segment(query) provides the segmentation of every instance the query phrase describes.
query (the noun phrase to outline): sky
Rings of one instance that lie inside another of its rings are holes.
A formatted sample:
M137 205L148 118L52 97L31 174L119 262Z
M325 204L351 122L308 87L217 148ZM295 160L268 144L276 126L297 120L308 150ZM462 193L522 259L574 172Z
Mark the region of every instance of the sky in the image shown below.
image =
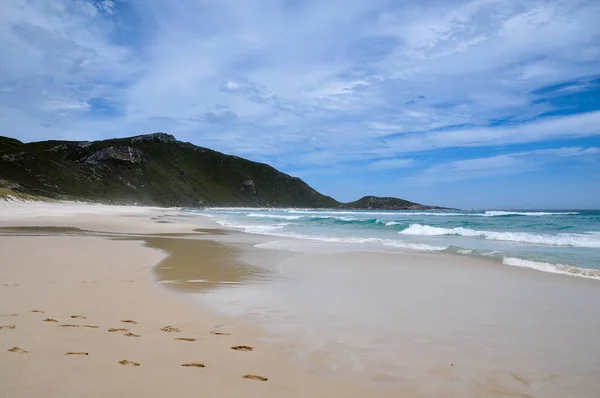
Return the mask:
M323 193L347 202L365 195L395 196L427 204L466 208L600 208L600 1L593 0L138 0L2 0L0 16L0 133L26 142L51 139L94 140L164 131L183 141L270 164L291 175L298 176Z

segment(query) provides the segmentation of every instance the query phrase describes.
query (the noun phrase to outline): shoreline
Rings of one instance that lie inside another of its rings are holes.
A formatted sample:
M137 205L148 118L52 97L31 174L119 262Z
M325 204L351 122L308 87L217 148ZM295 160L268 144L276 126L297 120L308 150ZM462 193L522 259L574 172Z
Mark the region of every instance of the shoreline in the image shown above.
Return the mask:
M568 331L548 332L546 324L557 321L547 312L552 305L556 311L567 311L559 299L565 295L580 302L595 296L598 282L494 264L444 253L341 251L326 253L265 249L260 246L274 238L223 229L207 218L189 217L195 223L185 224L175 209L103 209L104 213L89 214L65 206L66 216L7 217L0 213L0 226L23 224L27 229L37 224L38 230L17 229L12 237L0 231L0 247L12 263L1 271L0 314L18 313L18 317L1 317L0 324L14 322L15 330L0 330L0 343L27 349L27 354L2 352L2 385L6 380L13 395L42 396L89 396L162 395L176 391L178 396L193 396L187 389L208 388L214 396L297 396L451 397L495 395L561 397L574 393L584 396L598 386L588 375L581 380L564 372L569 363L534 373L535 366L547 362L542 355L548 344L568 336ZM573 351L584 355L599 344L586 339L600 331L600 323L588 324L581 341L570 342ZM72 314L87 316L77 329L42 323L32 310L39 308L62 323L79 323ZM139 337L116 336L105 330L129 318L139 323L124 326ZM181 374L183 362L201 360L188 355L197 348L205 369ZM131 369L117 364L114 353L126 353L141 366ZM522 346L519 335L535 331L539 336L532 350ZM61 347L74 351L90 347L89 356L74 359L56 351ZM86 385L97 386L105 377L122 378L118 384L90 391ZM61 371L77 386L48 384ZM586 307L585 313L566 316L566 320L580 322L598 311ZM270 379L265 383L241 378L245 371ZM372 294L396 290L400 293L372 302ZM25 381L19 371L33 366L33 382ZM249 345L255 349L246 353L230 350L233 345ZM537 295L548 295L549 305L531 301ZM182 329L180 333L161 332L160 328L170 325ZM527 311L543 312L547 318L526 318ZM589 372L600 372L600 365L590 362ZM508 330L517 330L517 340L506 337ZM39 338L39 327L52 332ZM461 309L449 319L448 308ZM174 341L174 335L197 341ZM343 297L343 306L328 307ZM84 328L83 322L89 322L98 329ZM93 369L101 376L84 373ZM373 270L363 273L365 263ZM564 354L557 350L553 358Z
M2 226L70 227L101 232L105 236L58 235L51 229L41 235L3 234L0 238L3 266L0 271L0 326L8 326L0 330L0 381L3 396L54 397L119 397L134 396L161 397L167 395L196 397L200 393L218 397L341 396L389 396L389 389L363 385L344 378L325 377L304 372L288 362L285 347L260 340L267 334L239 318L222 316L182 297L155 283L153 274L155 266L169 258L168 250L145 245L144 238L156 243L159 239L184 241L181 237L125 236L120 234L187 234L200 226L193 224L158 223L151 218L162 214L162 210L146 210L140 214L109 214L114 209L104 208L103 213L53 216L32 216L24 219L4 213L0 220ZM250 352L230 349L237 346L252 347ZM162 332L165 327L177 328L180 332ZM203 226L210 229L214 226L207 221Z
M283 246L281 250L309 251L308 245L336 247L345 246L351 251L404 252L415 252L437 253L464 258L476 258L483 262L492 261L501 266L535 270L541 272L596 280L600 280L600 271L592 251L600 244L593 232L587 232L574 238L567 234L558 238L551 235L539 235L523 232L496 232L462 227L452 228L422 225L417 221L405 217L415 215L437 215L433 213L407 212L394 213L377 211L316 213L309 209L284 209L282 214L274 214L255 212L261 209L245 208L216 208L212 210L239 210L258 222L248 223L243 217L239 220L225 212L217 222L224 227L255 235L269 236L287 240L287 246L295 246L289 242L300 242L301 250ZM439 213L440 216L456 216L467 215L495 219L505 217L522 216L521 221L530 216L572 215L583 214L587 211L554 213L542 212L485 211L485 214L475 213L470 214ZM365 231L347 229L348 235L329 235L320 229L337 228L335 222L341 222L344 229L349 223L380 226L368 235L361 235ZM311 228L310 221L334 221L324 226L317 225L311 233L305 233L303 227ZM525 251L509 250L513 241L518 245L525 245ZM204 216L204 212L182 209L182 212ZM389 221L386 217L396 215L401 221ZM564 253L568 253L573 262L565 260ZM484 238L472 241L465 240L473 237ZM218 212L208 216L215 220ZM279 209L265 209L279 213ZM268 247L273 249L273 241ZM530 255L538 251L537 255Z

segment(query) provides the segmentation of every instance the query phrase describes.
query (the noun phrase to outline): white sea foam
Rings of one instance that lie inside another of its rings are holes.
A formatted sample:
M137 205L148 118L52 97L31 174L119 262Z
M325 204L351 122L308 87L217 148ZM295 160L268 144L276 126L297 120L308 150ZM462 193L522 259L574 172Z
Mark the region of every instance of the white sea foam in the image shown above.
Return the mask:
M437 212L439 211L433 212L425 212L405 211L401 211L397 213L391 213L395 215L417 216L421 215L426 216L461 216L470 215L467 213L458 213L452 212L454 213Z
M506 265L525 268L528 268L540 271L565 275L574 276L592 279L600 280L600 270L594 269L580 268L562 264L552 264L544 262L537 262L515 258L509 258L504 258L503 263Z
M586 248L600 248L600 239L598 236L589 234L569 234L547 235L541 235L522 232L505 232L483 231L474 230L460 227L450 229L418 224L412 224L407 228L397 233L407 235L430 236L457 235L467 237L481 237L491 240L505 241L545 245L568 246Z
M286 209L261 208L259 208L261 207L208 207L203 210L218 211L222 211L235 212L244 213L250 211L285 211Z
M398 225L402 224L402 223L394 221L390 221L385 223L386 226L391 226Z
M481 215L487 217L506 216L510 215L531 216L537 216L558 215L571 215L580 214L577 212L523 212L501 211L487 211Z
M296 215L274 214L254 213L250 213L245 215L246 217L259 218L277 219L294 220L306 219L307 220L321 220L332 219L344 221L363 221L368 220L353 217L341 216L328 215L324 215L317 213L306 213L306 215Z
M430 245L414 243L404 242L392 240L382 240L381 244L384 246L414 250L423 251L443 251L449 248L448 246Z
M357 244L362 244L377 245L389 247L425 251L441 251L446 250L449 246L442 246L430 245L406 242L388 239L372 238L346 237L336 237L316 236L312 236L296 234L285 234L284 236L307 240L334 243Z
M248 233L263 235L277 236L329 243L360 244L369 244L390 247L423 251L441 251L446 250L449 246L430 245L398 241L389 239L349 237L333 237L306 235L284 232L280 230L290 223L271 225L247 225L233 224L219 219L218 223L226 227L240 229Z
M272 218L281 219L296 220L302 218L302 216L298 216L280 215L269 214L255 213L251 213L246 215L248 216L246 217L265 218Z
M410 216L416 216L420 215L431 216L460 216L471 215L468 213L455 213L457 212L448 213L437 211L426 212L420 211L403 210L383 212L373 211L321 211L299 210L287 210L286 213L298 214L313 215L327 214L328 215L345 215L343 214L352 215L366 215L370 216L379 215Z
M230 214L243 214L248 217L265 218L276 218L294 220L298 220L302 218L322 219L326 219L330 218L344 220L363 220L372 218L357 218L353 217L349 219L342 217L349 215L361 217L362 216L376 216L380 215L389 216L407 217L420 216L445 217L491 217L514 216L533 216L538 217L542 216L563 215L576 215L580 212L533 212L503 211L467 212L461 213L455 212L433 211L416 211L404 210L391 212L389 211L331 211L304 209L262 209L258 208L254 209L232 208L212 208L211 210L225 211Z
M364 211L326 211L302 209L290 209L285 211L287 213L297 214L314 215L318 216L319 215L347 215L349 214L354 215L395 215L399 212L386 212Z
M497 255L501 253L500 252L495 250L494 251L486 252L482 252L481 255L484 256L492 257Z
M245 232L257 234L265 234L270 235L284 228L291 223L284 223L261 225L257 225L237 224L231 223L227 221L221 220L216 220L219 224L225 227L243 230Z

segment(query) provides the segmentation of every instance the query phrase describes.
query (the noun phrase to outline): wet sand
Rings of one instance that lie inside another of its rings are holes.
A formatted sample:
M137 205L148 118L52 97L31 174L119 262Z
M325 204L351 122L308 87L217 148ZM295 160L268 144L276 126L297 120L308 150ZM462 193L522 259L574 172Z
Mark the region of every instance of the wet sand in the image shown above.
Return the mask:
M169 253L167 257L152 269L153 274L158 283L163 283L166 287L179 292L201 292L207 289L213 289L225 284L237 284L258 276L263 270L240 261L240 253L238 248L208 240L192 239L188 238L174 239L156 237L144 238L145 246L151 248L160 250Z
M203 304L235 316L248 313L255 314L255 322L282 337L282 343L291 345L290 352L296 364L308 371L334 375L345 374L377 384L391 385L408 396L431 397L597 397L600 390L600 286L596 281L500 266L496 263L432 253L382 253L357 251L350 253L297 253L278 264L279 278L259 286L247 284L206 294L199 298ZM292 342L284 336L293 336Z

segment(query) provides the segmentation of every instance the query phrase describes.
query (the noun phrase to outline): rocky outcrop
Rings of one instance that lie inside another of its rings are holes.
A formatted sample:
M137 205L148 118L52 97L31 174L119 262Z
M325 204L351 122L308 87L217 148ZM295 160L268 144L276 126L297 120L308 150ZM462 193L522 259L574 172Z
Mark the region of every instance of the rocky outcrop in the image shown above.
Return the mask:
M254 181L250 179L247 179L242 182L242 191L248 190L252 195L256 195L256 187Z
M131 140L132 143L149 142L169 143L173 143L177 142L176 138L173 135L165 133L159 132L157 133L149 134L132 137Z
M18 163L33 159L31 155L32 154L26 153L28 152L20 151L22 152L14 153L10 153L0 156L0 160L7 162Z
M140 163L144 161L143 152L138 149L130 147L124 146L118 147L110 147L102 149L94 153L82 160L86 163L91 164L97 164L106 160L111 159L129 162L134 163Z

